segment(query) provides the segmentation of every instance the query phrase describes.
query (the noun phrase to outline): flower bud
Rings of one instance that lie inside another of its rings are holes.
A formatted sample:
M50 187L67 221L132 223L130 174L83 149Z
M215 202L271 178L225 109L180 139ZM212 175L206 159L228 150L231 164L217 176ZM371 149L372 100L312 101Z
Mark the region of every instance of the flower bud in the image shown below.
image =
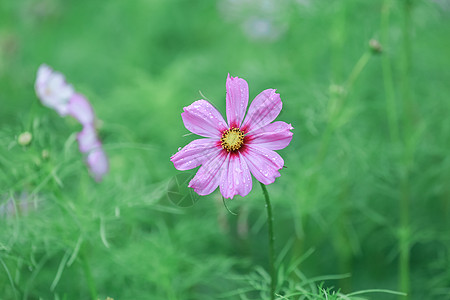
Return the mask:
M50 154L48 150L44 149L41 154L43 160L47 160L49 158Z
M26 132L21 133L18 138L18 143L23 146L26 146L30 144L32 139L32 136L30 132L26 131Z
M374 54L378 54L382 52L382 47L378 40L374 39L371 39L369 42L369 46Z

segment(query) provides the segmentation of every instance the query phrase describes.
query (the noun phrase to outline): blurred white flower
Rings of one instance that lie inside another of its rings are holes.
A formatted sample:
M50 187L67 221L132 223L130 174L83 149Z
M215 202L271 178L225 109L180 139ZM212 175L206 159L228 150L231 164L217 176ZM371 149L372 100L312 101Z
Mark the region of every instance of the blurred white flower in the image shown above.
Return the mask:
M71 97L74 93L74 90L72 86L66 82L64 75L56 71L44 64L39 67L35 84L36 93L42 104L57 111L59 115L64 116L68 114L68 103Z
M299 5L305 6L309 6L311 3L310 4L311 0L296 0Z
M261 18L255 17L251 17L242 24L242 27L245 33L250 37L254 39L267 39L274 40L278 38L283 31L281 27L275 25L272 20Z
M441 7L442 10L446 11L450 11L450 1L448 0L431 0L431 2L433 2L437 4Z
M284 34L289 27L288 16L292 8L300 6L304 7L310 4L310 0L218 0L218 9L226 20L240 24L245 34L251 39L272 41L276 40Z

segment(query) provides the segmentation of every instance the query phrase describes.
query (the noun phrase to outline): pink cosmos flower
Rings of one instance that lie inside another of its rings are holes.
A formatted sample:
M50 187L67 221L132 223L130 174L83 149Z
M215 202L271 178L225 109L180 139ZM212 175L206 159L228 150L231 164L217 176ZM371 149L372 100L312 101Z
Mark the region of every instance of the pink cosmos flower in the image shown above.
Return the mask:
M197 173L189 184L199 195L207 195L211 193L219 186L221 194L226 198L232 198L236 195L246 196L252 189L252 174L257 180L266 185L274 182L276 178L280 176L279 170L284 166L284 162L280 155L273 151L282 149L289 145L293 134L291 124L279 121L271 123L279 114L282 108L281 96L272 89L268 89L261 92L252 102L245 117L249 96L247 82L242 78L228 76L226 83L226 109L227 123L219 112L207 100L199 100L184 108L184 111L181 115L185 126L189 131L206 138L194 140L170 158L177 170L189 170L201 165Z
M42 104L57 111L60 116L64 116L68 114L68 104L69 100L73 94L74 90L72 86L65 81L65 77L60 73L55 71L47 65L44 64L39 67L37 74L37 78L35 83L35 87L36 93Z

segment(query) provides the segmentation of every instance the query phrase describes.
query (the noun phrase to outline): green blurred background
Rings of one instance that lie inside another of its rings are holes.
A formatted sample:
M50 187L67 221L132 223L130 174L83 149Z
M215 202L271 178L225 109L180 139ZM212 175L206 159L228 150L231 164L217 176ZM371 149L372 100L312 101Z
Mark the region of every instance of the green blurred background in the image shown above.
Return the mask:
M280 151L286 166L274 184L267 186L274 205L277 261L279 268L279 299L337 299L333 291L345 294L374 288L408 292L408 297L379 293L363 295L370 299L450 299L450 121L450 2L445 0L214 0L200 1L176 0L97 1L79 0L2 0L0 10L0 299L185 299L265 299L268 290L266 220L263 195L255 179L253 191L245 198L238 196L226 204L237 216L228 213L218 192L201 198L191 207L178 207L167 199L167 184L178 173L168 158L194 138L184 127L180 115L183 107L204 96L224 113L225 109L225 81L228 73L248 80L251 100L263 89L277 88L284 106L278 119L292 124L295 129L291 145ZM76 146L75 135L82 128L72 118L63 118L40 104L33 91L36 72L42 62L65 74L76 90L86 95L95 108L101 137L110 160L110 174L99 184L91 179ZM25 130L33 134L31 144L22 147L16 140Z

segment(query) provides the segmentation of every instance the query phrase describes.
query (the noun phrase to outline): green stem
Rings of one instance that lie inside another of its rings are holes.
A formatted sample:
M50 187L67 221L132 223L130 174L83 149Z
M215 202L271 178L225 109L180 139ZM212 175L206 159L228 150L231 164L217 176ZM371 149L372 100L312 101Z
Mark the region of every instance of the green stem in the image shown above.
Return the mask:
M82 252L81 259L82 267L85 275L85 279L88 285L88 286L92 300L96 300L98 299L97 296L98 296L91 270L89 264L87 260L87 256L83 253Z
M409 276L410 268L409 264L410 256L410 249L409 208L409 194L408 179L404 178L402 184L402 193L400 201L400 216L399 241L399 287L400 291L409 294L410 290L410 280ZM404 297L401 299L405 299Z
M403 15L403 25L402 32L403 36L402 55L402 103L406 114L404 119L403 154L402 191L400 202L400 214L399 249L400 253L399 262L399 287L400 291L409 294L410 290L409 264L410 256L410 218L409 214L410 204L409 179L409 169L410 149L408 149L408 139L411 135L413 116L411 87L410 83L411 63L411 41L410 36L412 0L404 0Z
M342 69L344 53L344 48L346 36L346 6L341 4L341 3L337 1L332 3L333 7L332 9L334 16L333 20L331 24L330 33L330 37L332 49L331 54L331 82L337 84L342 82L343 78L343 74Z
M370 59L372 55L371 52L368 51L363 54L355 65L350 74L348 78L345 86L347 91L350 91L357 78L358 78L360 74Z
M315 162L313 166L314 170L321 163L326 156L331 138L337 126L336 124L341 113L344 108L346 98L348 93L351 89L359 76L369 61L372 55L371 51L367 51L361 56L353 68L345 84L345 90L344 94L334 95L332 93L331 98L332 107L329 112L329 118L327 126L323 135L322 136L321 144L317 154Z
M401 176L401 192L399 202L399 213L400 223L398 231L398 237L399 259L398 265L399 279L399 290L409 294L410 286L410 281L409 274L410 268L409 264L410 256L410 233L409 229L410 223L409 211L410 201L408 172L408 160L405 156L402 161L403 165L403 170ZM382 58L382 62L384 85L386 97L386 107L391 141L394 146L399 146L405 148L401 153L405 153L407 140L403 139L402 145L400 142L399 121L396 106L394 82L393 80L390 60L388 54L384 53ZM405 138L409 136L408 126L410 126L411 112L410 98L411 99L409 78L410 68L411 47L409 35L410 19L410 2L406 0L404 10L403 34L402 77L402 97L403 107L407 117L404 123L405 131L403 135ZM381 22L382 45L389 49L389 17L392 4L392 0L385 0L382 7Z
M393 80L391 64L388 53L384 52L382 56L382 63L383 77L386 99L386 107L388 119L389 129L391 140L397 146L399 139L399 132L397 111L396 107L395 92L394 84ZM392 2L392 0L385 0L383 4L381 18L381 44L387 49L389 49L389 19Z
M410 125L412 125L413 115L413 111L411 86L410 82L412 49L410 33L411 23L412 0L404 0L404 11L403 26L402 30L403 38L402 48L403 52L402 57L402 92L404 109L406 113L405 124L406 136L410 133L407 129L411 129Z
M268 227L269 249L269 263L270 267L271 285L271 300L275 299L276 276L275 264L274 243L275 238L273 228L273 221L272 208L268 193L265 184L260 183L265 198L268 220Z

